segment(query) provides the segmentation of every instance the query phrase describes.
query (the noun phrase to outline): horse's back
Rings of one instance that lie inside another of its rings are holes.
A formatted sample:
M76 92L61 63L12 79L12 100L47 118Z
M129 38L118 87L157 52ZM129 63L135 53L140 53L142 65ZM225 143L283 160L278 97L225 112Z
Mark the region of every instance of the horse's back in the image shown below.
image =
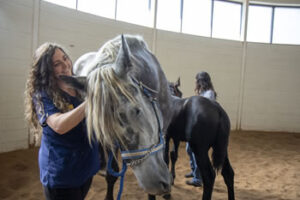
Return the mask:
M186 126L185 128L187 140L192 143L195 142L199 145L199 143L208 148L213 144L216 138L221 125L224 123L224 118L226 122L228 118L226 113L222 107L215 101L199 96L193 96L189 98L185 104L186 115L184 116L187 118L186 122Z

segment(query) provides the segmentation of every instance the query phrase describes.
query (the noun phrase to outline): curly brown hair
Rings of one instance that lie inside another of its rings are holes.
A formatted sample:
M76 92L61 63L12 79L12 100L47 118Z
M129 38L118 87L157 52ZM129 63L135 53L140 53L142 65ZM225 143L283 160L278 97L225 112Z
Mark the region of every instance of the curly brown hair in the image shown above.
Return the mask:
M217 94L215 90L214 89L213 85L211 81L210 75L207 72L203 71L198 73L197 74L195 78L196 78L196 85L195 90L196 94L200 95L201 93L205 91L210 90L214 91L216 98L217 96Z
M54 54L56 49L59 49L69 58L67 54L60 45L53 43L48 42L41 45L35 52L33 58L33 62L30 69L26 84L25 95L25 118L29 125L30 130L36 136L41 134L41 127L38 121L37 114L38 113L43 115L43 106L40 93L44 92L52 99L55 106L62 112L66 112L70 110L70 109L61 89L59 88L57 83L57 79L54 75L53 65L52 58Z

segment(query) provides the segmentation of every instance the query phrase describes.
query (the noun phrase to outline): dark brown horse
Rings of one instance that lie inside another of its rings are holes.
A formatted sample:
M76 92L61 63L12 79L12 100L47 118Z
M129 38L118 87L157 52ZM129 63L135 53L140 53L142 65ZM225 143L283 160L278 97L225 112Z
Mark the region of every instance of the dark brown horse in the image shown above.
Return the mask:
M180 77L179 77L176 82L169 82L168 85L169 83L169 87L171 94L171 95L176 96L180 98L182 97L182 93L179 89L180 85Z
M169 164L169 142L171 138L174 144L173 149L170 154L172 164L171 167L171 171L174 181L175 175L175 163L178 157L178 148L180 141L189 142L193 152L195 155L197 164L201 173L203 181L203 194L202 199L207 200L211 199L216 172L220 169L228 190L228 200L235 200L234 189L234 172L231 166L228 156L228 143L230 131L230 121L224 109L216 102L200 96L194 96L182 99L177 97L181 94L177 84L169 84L172 95L174 95L173 102L173 111L175 111L170 124L167 130L165 154L165 161ZM211 163L208 152L211 147L213 149L212 158L212 163ZM149 199L154 200L155 196L149 194ZM170 198L170 195L164 196Z
M164 153L164 157L167 164L169 167L169 156L170 154L171 162L171 171L170 169L173 179L173 185L176 176L175 169L175 164L178 158L178 150L180 141L176 140L174 140L170 131L168 129L166 136L166 144ZM180 77L179 77L176 82L169 82L169 87L172 96L182 98L183 93L181 92L179 88L180 86ZM169 153L169 148L170 142L171 138L173 142L173 147L171 151Z

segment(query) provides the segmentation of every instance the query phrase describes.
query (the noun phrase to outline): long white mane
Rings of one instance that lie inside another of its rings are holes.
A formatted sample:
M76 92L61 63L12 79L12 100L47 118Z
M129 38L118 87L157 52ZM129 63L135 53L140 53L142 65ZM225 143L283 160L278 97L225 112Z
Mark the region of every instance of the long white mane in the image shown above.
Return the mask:
M95 139L99 141L106 146L112 148L116 139L123 144L125 139L123 134L125 130L119 123L120 119L119 113L115 111L121 106L121 98L126 98L127 100L141 108L145 113L149 112L144 104L142 99L137 99L130 93L129 89L135 86L130 78L125 79L117 76L113 68L121 45L120 37L118 37L105 43L96 54L92 55L95 58L86 66L88 74L87 79L87 95L88 105L86 110L88 134L90 140ZM130 39L138 40L145 44L141 37L135 38L126 36L126 40L130 43ZM138 98L142 98L139 93Z

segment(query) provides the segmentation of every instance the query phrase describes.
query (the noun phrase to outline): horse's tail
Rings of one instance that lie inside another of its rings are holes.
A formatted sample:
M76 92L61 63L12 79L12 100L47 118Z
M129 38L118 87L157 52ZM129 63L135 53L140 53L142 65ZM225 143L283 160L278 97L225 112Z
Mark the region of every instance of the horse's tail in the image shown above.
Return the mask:
M227 151L229 139L230 131L230 121L228 116L224 110L219 105L220 109L220 115L219 126L217 132L216 140L212 147L213 148L212 159L214 170L215 168L218 172L223 165L225 159L227 155Z

